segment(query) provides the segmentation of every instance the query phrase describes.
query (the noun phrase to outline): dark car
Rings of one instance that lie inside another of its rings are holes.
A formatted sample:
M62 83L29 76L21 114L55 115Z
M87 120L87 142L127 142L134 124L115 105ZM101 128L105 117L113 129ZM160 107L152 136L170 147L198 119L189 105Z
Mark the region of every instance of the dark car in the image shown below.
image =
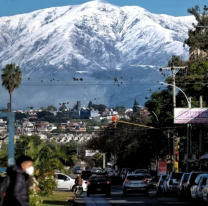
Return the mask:
M167 177L167 175L161 175L159 178L159 179L156 185L156 195L159 196L162 194L163 190L163 185L164 181Z
M90 196L90 194L106 194L107 196L111 196L111 184L106 175L94 175L96 176L91 176L89 179L88 183L87 184L87 196Z
M84 180L88 180L92 174L90 170L83 170L81 176L82 179Z
M177 195L178 193L178 198L179 200L183 198L185 194L184 186L187 182L189 178L190 174L191 173L184 173L178 185L177 191L178 191Z
M187 196L188 200L191 196L190 188L194 185L195 181L195 180L197 177L199 175L205 172L198 172L192 171L194 172L191 172L187 181L184 185L184 193L186 198Z

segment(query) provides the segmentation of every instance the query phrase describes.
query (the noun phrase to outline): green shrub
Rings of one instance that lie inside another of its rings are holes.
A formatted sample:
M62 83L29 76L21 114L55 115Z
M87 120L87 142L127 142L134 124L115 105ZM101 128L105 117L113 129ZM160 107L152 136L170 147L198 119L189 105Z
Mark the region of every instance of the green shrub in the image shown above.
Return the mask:
M32 206L42 206L42 201L40 195L36 194L33 189L29 189L29 201L30 201L29 205Z
M40 195L43 196L48 196L52 194L53 192L57 187L57 183L53 176L46 176L42 178L39 181Z

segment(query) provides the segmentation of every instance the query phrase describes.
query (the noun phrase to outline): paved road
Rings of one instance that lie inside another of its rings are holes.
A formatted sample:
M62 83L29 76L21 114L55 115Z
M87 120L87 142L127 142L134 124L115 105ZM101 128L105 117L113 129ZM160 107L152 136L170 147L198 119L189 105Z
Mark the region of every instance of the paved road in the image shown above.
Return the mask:
M120 186L112 186L112 195L111 197L107 197L104 195L92 195L89 197L87 197L85 191L80 198L76 198L76 202L75 200L77 206L129 206L133 205L144 206L142 205L149 206L180 206L195 206L189 202L183 201L179 201L176 196L168 197L163 197L157 198L156 196L156 192L154 189L150 189L149 193L149 197L146 197L142 194L136 194L128 195L127 197L123 197L122 194L122 190ZM195 204L198 205L202 205L200 204Z

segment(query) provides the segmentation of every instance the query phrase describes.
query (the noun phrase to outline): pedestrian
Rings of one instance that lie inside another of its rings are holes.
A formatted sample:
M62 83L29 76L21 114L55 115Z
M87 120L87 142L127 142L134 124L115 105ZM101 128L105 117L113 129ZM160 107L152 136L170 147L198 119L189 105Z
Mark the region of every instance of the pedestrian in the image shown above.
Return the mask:
M29 156L23 155L16 160L16 164L11 166L7 168L7 174L10 178L10 182L8 187L6 191L6 195L4 199L4 206L29 206L29 204L28 183L27 182L29 178L29 176L33 175L34 172L33 161Z

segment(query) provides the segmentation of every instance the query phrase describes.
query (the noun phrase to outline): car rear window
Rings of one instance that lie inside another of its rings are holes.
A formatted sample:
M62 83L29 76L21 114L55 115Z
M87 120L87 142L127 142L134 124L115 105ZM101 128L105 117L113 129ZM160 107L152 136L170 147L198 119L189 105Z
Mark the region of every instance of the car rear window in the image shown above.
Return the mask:
M107 181L107 177L105 176L92 176L88 179L91 181L91 180L94 181Z
M151 178L151 175L148 174L144 174L145 178Z
M181 178L183 174L184 173L173 173L172 177L170 178L175 179L181 179Z
M139 176L136 175L134 176L127 176L127 179L130 180L142 180L146 178L142 175L137 175Z

